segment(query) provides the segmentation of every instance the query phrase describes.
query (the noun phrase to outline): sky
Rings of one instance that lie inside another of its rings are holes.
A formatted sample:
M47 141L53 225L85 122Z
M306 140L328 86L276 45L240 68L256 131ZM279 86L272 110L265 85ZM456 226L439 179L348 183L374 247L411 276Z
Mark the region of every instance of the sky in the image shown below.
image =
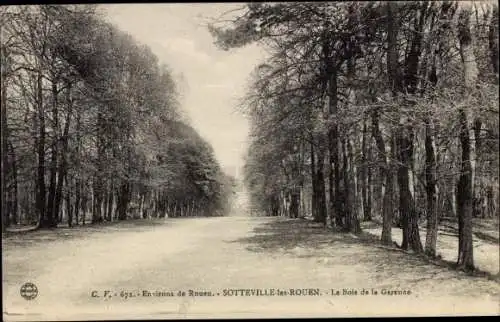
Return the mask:
M182 107L187 113L192 126L213 146L216 156L223 168L232 175L241 176L241 169L246 148L249 126L248 121L237 109L238 101L244 94L251 73L256 65L264 59L264 51L255 44L228 51L220 50L213 44L214 40L206 27L208 19L218 17L225 12L243 6L243 4L217 3L201 4L158 3L158 4L120 4L106 5L102 8L107 20L132 36L139 42L148 45L157 56L161 63L166 63L171 69L180 91Z

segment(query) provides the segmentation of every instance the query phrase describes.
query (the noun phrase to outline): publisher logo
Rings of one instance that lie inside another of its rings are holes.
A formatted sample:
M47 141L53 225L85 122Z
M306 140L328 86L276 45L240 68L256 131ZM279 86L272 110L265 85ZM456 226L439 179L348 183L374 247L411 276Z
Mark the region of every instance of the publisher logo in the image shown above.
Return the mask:
M27 282L21 286L20 291L21 296L26 300L32 300L37 297L38 293L38 289L37 289L36 285L30 282Z

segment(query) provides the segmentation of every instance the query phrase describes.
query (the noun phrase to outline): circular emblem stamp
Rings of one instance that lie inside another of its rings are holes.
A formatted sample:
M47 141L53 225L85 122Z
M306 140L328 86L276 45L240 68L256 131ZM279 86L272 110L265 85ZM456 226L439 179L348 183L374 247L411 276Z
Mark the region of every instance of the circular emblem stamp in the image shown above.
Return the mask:
M21 296L26 300L32 300L37 297L38 293L38 289L36 285L30 282L27 282L21 286L20 291Z

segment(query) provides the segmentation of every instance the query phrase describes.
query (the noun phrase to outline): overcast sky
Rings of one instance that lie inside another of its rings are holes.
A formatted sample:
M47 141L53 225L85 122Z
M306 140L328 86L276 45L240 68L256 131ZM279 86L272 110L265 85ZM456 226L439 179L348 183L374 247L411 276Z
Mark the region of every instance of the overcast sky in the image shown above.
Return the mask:
M118 4L102 6L108 20L124 31L132 35L136 40L149 46L162 62L170 66L181 90L183 109L187 112L192 124L203 137L212 144L218 159L223 167L233 174L236 168L242 168L248 132L248 121L236 111L238 101L244 94L249 77L253 69L264 57L263 51L255 45L229 51L222 51L213 44L213 39L205 25L208 17L217 17L229 10L242 6L244 4L200 4L165 4Z

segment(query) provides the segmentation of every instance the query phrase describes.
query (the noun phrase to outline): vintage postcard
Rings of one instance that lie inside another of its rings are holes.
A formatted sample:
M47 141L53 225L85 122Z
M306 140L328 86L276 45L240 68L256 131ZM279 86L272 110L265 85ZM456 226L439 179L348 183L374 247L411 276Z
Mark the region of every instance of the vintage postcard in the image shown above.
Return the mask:
M499 81L498 2L488 1L453 1L341 2L58 4L0 6L2 230L2 275L3 320L8 321L84 321L129 319L162 319L468 316L500 314L499 236Z

